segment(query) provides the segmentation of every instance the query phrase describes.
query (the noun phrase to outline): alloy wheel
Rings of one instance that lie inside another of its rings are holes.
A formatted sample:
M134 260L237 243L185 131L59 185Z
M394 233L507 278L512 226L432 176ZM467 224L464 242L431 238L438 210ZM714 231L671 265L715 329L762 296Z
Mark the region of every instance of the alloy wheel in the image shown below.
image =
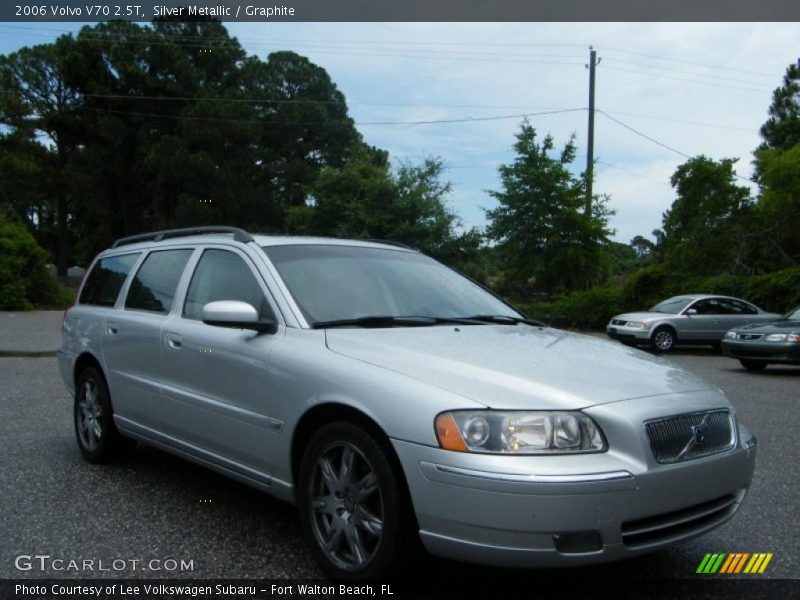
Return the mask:
M654 342L657 349L661 351L667 351L671 349L673 345L674 341L673 336L669 331L663 330L656 332L654 338Z
M311 480L310 519L314 537L322 550L331 562L341 569L351 571L361 570L373 559L379 548L383 537L384 521L384 501L376 474L362 452L351 443L342 441L329 444L323 449L314 465Z
M81 444L89 451L93 452L97 447L100 442L102 435L102 417L103 415L102 406L99 399L99 392L97 384L91 380L86 380L81 392L78 404L78 413L75 418L78 420L77 429Z

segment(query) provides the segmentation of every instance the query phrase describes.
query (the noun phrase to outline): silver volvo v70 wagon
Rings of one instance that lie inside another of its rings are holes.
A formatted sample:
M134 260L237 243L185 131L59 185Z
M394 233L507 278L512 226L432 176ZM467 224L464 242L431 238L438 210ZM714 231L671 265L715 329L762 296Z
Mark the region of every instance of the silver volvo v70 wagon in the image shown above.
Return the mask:
M579 565L630 557L703 534L731 518L743 501L754 472L756 442L719 388L665 360L608 341L546 327L528 319L482 287L413 249L391 243L315 238L251 235L240 229L213 227L158 232L119 240L95 259L65 320L59 357L62 377L74 395L74 425L80 451L89 462L105 462L138 441L172 452L298 505L304 531L324 570L340 578L376 577L399 565L405 552L420 541L431 554L479 563L524 567Z

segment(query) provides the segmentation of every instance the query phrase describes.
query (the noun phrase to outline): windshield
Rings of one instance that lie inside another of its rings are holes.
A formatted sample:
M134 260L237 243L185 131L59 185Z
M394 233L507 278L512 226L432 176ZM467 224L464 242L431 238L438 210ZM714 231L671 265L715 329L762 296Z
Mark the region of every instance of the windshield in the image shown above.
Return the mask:
M795 308L782 317L787 320L800 321L800 306Z
M695 298L689 297L672 297L656 305L649 309L652 312L658 312L674 314L678 314L688 305L695 300Z
M311 325L322 322L379 316L384 317L461 317L473 315L499 315L520 317L515 311L476 284L432 259L416 252L368 247L328 245L282 245L263 248Z

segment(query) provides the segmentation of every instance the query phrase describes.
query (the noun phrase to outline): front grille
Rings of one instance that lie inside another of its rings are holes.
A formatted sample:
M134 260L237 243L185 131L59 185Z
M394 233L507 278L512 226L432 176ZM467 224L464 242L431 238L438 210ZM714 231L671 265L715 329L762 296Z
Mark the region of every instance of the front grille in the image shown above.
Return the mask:
M752 341L760 339L764 334L750 333L738 333L736 338L737 340Z
M612 325L620 326L624 326L627 322L626 320L616 319L612 319L611 322Z
M660 463L673 463L718 453L730 449L734 444L735 439L731 416L729 410L718 410L673 416L647 422L646 427L651 449L656 460Z
M621 530L623 543L629 548L641 548L697 535L720 524L735 513L744 491L737 494L731 494L687 508L659 515L622 523Z

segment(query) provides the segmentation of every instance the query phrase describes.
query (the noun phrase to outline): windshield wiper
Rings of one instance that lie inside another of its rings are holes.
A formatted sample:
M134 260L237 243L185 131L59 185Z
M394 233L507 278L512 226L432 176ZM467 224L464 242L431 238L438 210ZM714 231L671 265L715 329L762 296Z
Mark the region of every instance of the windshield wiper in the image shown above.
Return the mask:
M323 329L341 327L383 328L390 327L415 327L432 326L440 324L451 324L476 325L485 324L484 320L460 318L414 316L366 316L357 318L323 321L315 322L311 327L315 329Z
M542 322L537 320L525 318L503 315L471 315L473 316L464 317L464 320L495 324L524 324L537 327L543 327L546 325Z

